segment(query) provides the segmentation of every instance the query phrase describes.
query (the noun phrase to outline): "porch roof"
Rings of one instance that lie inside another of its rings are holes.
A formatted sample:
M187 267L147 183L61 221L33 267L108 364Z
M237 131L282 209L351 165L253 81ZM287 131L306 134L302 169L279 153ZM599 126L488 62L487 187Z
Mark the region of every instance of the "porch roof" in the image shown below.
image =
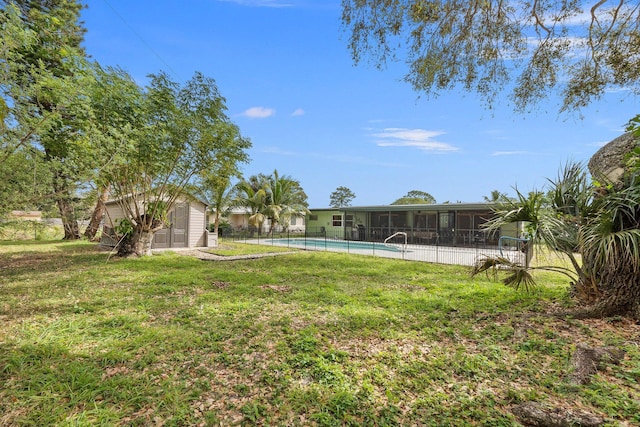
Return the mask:
M424 212L453 211L466 211L489 210L496 206L496 203L490 202L479 202L477 203L451 203L429 204L390 205L356 206L342 207L338 209L341 212L352 212L356 211L377 212L419 211Z

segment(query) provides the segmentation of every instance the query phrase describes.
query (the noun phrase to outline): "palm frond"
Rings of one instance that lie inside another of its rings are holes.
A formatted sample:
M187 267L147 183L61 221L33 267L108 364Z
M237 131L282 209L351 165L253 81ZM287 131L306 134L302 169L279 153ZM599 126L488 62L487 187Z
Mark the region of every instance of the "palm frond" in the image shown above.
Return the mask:
M506 224L521 222L529 224L530 232L535 233L541 218L545 204L545 198L543 193L538 191L534 191L528 194L524 194L515 188L517 199L505 199L495 205L493 209L494 215L483 227L488 231L497 231Z
M592 208L593 193L591 184L588 178L588 175L583 164L576 162L568 162L559 170L558 177L554 180L548 179L551 187L549 194L549 200L554 211L559 214L575 218L583 218L589 215Z
M585 236L583 248L584 255L592 264L592 268L596 271L607 268L608 269L621 265L630 266L634 272L640 273L640 229L636 228L614 232L604 233L593 232Z
M523 289L527 292L532 291L536 284L531 273L532 269L521 265L505 257L484 257L477 260L472 269L472 276L485 272L488 276L490 272L493 273L493 279L497 278L498 272L502 271L510 273L502 280L504 284L517 290Z
M510 274L502 280L504 284L512 288L517 291L522 288L526 292L530 292L536 287L536 283L531 273L530 269L519 265L516 265L515 267L509 270L511 274Z

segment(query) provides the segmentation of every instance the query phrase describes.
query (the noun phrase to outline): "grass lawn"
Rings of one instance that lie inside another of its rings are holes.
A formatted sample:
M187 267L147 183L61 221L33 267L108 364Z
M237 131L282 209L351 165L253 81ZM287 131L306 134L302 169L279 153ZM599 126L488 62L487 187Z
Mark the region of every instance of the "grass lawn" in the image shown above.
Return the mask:
M581 409L605 417L609 426L640 425L640 326L625 319L577 321L545 315L546 311L568 306L563 276L540 275L541 286L532 294L519 293L484 277L470 278L468 268L332 253L306 251L252 260L203 261L169 252L142 259L109 259L91 243L0 242L0 425L167 425L309 425L328 426L457 425L508 426L519 425L510 410L514 404L531 400L547 405ZM627 351L623 362L600 371L587 386L572 386L567 380L572 352L581 341L594 346L614 345ZM235 255L243 250L236 245L228 250Z
M230 241L221 241L218 247L209 249L210 253L222 256L228 256L251 255L268 253L287 252L294 252L299 249L278 246L270 245L264 245L246 244Z

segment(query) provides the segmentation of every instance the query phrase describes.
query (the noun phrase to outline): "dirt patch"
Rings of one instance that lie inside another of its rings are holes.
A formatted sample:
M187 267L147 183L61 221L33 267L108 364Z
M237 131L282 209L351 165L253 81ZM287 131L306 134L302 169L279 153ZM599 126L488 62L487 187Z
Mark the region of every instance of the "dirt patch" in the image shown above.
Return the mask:
M222 281L214 281L212 284L213 287L220 289L224 289L230 286L230 283Z
M292 290L291 286L285 285L270 285L266 284L268 285L261 285L260 287L261 289L270 290L272 291L284 293L289 292Z

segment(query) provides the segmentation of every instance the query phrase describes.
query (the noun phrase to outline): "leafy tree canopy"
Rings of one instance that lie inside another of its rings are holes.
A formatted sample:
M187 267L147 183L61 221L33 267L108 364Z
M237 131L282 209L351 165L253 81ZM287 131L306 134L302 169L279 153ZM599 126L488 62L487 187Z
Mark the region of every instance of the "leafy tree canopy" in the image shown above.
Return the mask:
M352 201L356 196L354 192L347 187L343 186L338 186L335 191L331 193L329 206L332 207L337 208L345 206L350 206Z
M393 202L392 205L397 205L420 204L432 204L436 203L436 199L429 193L417 190L412 190L402 197Z
M281 174L275 169L271 175L260 174L251 176L248 180L242 180L236 184L234 191L234 205L246 208L248 212L250 225L261 229L265 220L270 219L270 228L268 232L272 233L278 224L286 228L291 217L300 216L308 212L307 196L299 182L290 176Z
M382 68L388 60L405 59L409 68L405 78L417 91L432 95L457 87L479 94L490 107L505 87L513 88L511 98L517 111L524 112L537 102L553 93L558 93L562 98L561 110L579 109L603 95L608 88L629 88L637 94L640 75L640 6L637 1L622 0L611 3L604 0L575 1L553 0L476 1L458 0L342 0L342 21L350 35L349 47L356 64L366 57Z
M219 93L214 80L197 72L189 81L181 85L175 82L166 73L151 75L151 81L146 90L127 99L136 103L140 98L139 113L143 118L131 133L131 141L117 159L118 165L108 169L105 178L113 190L113 194L131 224L129 240L120 253L149 254L153 234L162 227L167 214L178 200L184 195L184 191L201 171L215 169L217 165L244 162L247 158L245 150L250 147L250 141L241 136L238 128L227 118L225 101Z

